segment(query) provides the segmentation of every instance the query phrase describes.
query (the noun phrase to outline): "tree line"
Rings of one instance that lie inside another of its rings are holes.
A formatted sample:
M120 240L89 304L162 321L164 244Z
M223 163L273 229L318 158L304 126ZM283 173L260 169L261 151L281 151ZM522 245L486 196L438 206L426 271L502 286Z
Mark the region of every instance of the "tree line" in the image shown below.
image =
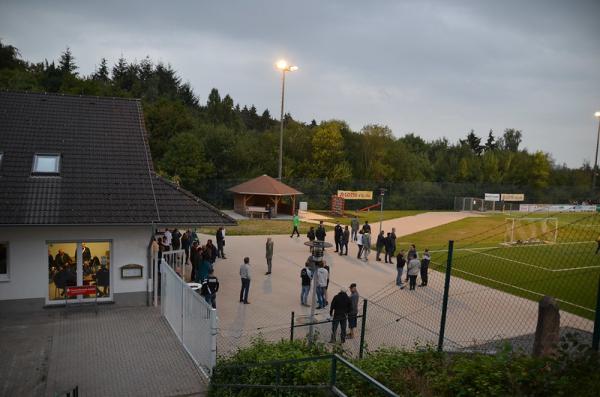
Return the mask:
M0 42L0 88L9 90L57 92L73 94L141 98L153 158L157 171L195 193L203 194L211 180L244 179L263 174L277 175L279 141L279 121L273 118L268 109L260 111L253 105L240 105L229 95L222 96L216 88L212 89L205 103L201 103L189 83L183 81L171 65L152 61L148 56L140 61L129 61L122 57L112 66L102 57L92 75L80 75L75 57L68 47L57 60L34 63L24 60L16 47ZM376 124L365 125L360 131L352 130L344 120L334 120L302 122L287 114L284 118L284 160L283 175L285 180L312 179L326 181L328 185L340 187L356 185L356 181L367 181L381 185L410 182L427 182L523 186L539 191L558 186L577 187L579 192L590 186L592 174L591 166L585 162L580 168L571 168L554 162L550 154L521 148L523 132L516 128L507 128L500 133L491 130L481 137L473 130L467 132L465 138L451 143L445 136L428 142L412 132L397 138L388 126Z

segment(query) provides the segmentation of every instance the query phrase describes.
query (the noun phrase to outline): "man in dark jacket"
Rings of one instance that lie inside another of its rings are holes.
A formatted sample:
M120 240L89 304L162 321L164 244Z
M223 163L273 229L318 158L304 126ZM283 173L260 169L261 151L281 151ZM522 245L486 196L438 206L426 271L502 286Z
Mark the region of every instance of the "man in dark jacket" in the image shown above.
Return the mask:
M341 338L341 342L344 343L346 338L346 327L347 315L352 311L352 303L345 290L343 288L332 300L330 308L330 315L332 318L332 333L330 342L335 344L338 325L340 326L341 330L340 336Z
M177 250L180 249L181 245L181 233L177 230L179 229L174 229L172 233L172 243L173 250Z
M224 248L225 242L224 237L225 239L223 227L219 227L219 228L216 233L217 251L217 257L221 258L222 259L226 259L225 255L224 254Z
M350 238L350 232L348 226L345 226L342 236L340 251L339 255L348 255L348 246ZM345 249L345 254L344 251L344 247Z
M337 223L334 229L334 233L335 247L336 247L335 252L339 252L341 244L342 234L343 236L343 230L339 223Z
M377 237L376 246L376 261L380 261L380 255L383 250L385 246L385 239L384 232L385 231L381 230Z
M392 262L393 250L393 243L391 233L387 233L387 235L384 242L385 244L385 263L394 263Z
M200 293L205 299L207 303L211 305L216 310L216 294L219 289L219 283L218 279L214 274L214 269L210 269L208 277L203 281L200 289Z
M323 221L320 221L320 223L315 233L316 238L320 241L324 241L326 236L326 232L323 223Z

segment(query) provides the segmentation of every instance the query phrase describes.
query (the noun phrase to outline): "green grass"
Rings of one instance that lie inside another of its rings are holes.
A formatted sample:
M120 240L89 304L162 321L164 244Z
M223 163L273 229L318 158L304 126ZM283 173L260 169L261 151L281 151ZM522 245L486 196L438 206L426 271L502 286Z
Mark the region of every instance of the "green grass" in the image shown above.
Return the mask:
M558 299L560 308L593 320L600 272L600 255L595 255L596 245L595 241L600 231L600 215L592 214L556 214L551 216L559 219L559 230L556 244L546 244L507 246L501 244L504 240L506 231L505 216L498 215L465 219L401 238L397 245L403 249L413 242L421 252L425 248L432 250L432 260L439 270L444 270L447 259L447 250L448 240L455 240L453 260L453 275L533 300L539 301L543 295L549 295Z
M415 215L429 211L413 210L386 210L382 211L376 210L366 212L352 211L345 211L345 217L333 217L328 221L333 223L338 222L344 225L349 225L352 219L356 214L361 224L362 224L367 220L371 223L376 223L381 220L385 221L386 220L400 218ZM313 211L313 212L331 217L330 211Z

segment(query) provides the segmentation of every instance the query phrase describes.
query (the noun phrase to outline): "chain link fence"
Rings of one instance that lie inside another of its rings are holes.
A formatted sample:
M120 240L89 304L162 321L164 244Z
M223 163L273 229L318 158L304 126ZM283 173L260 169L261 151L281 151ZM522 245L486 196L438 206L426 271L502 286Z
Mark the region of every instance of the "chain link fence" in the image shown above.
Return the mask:
M600 214L553 214L553 219L560 218L557 227L533 227L527 222L510 222L510 228L523 228L522 233L532 234L531 238L509 242L505 242L507 224L500 218L496 225L478 233L468 234L454 242L451 250L447 247L432 247L427 286L401 289L393 280L360 303L358 325L353 339L347 339L344 344L330 344L333 351L341 349L350 357L360 357L363 353L385 347L392 347L410 350L432 347L450 351L473 351L493 354L507 346L528 353L532 352L538 318L539 301L545 296L552 296L560 309L560 336L564 339L587 345L593 344L594 320L598 315L597 298L600 274ZM226 354L238 347L247 346L253 337L261 336L270 341L293 338L306 338L309 332L310 317L291 314L275 319L271 317L257 319L258 327L232 333L222 329L218 341L219 354ZM331 320L321 320L313 323L316 340L327 344L331 336ZM552 234L557 238L553 239L543 234Z

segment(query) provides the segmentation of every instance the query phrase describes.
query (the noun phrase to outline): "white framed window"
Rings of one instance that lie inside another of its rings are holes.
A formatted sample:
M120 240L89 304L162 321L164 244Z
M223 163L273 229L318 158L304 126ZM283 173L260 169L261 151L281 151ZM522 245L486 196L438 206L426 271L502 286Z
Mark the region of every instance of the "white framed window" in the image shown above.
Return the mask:
M0 242L0 281L8 281L10 278L9 269L10 271L9 264L9 255L8 242Z
M33 164L32 173L36 175L43 175L47 174L54 175L58 175L60 172L60 154L35 154Z

